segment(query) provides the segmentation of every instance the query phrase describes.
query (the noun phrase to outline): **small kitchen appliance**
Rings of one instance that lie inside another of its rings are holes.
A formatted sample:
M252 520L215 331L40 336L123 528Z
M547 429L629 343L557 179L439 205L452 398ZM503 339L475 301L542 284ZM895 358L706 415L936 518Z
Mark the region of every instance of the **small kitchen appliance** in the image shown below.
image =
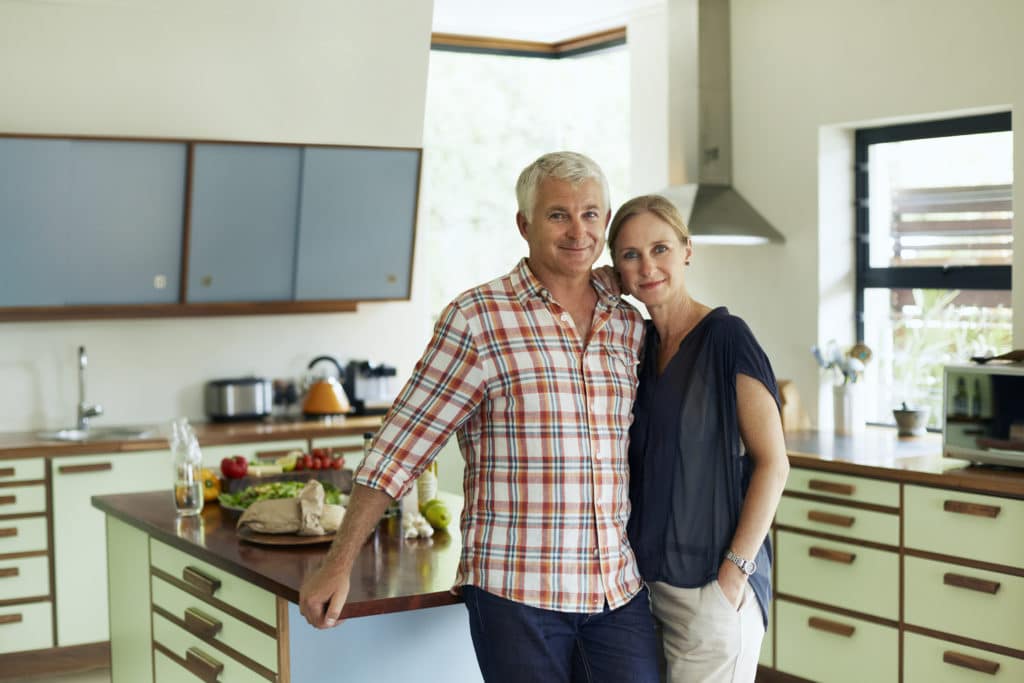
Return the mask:
M257 377L242 377L244 378L216 379L206 383L204 393L205 411L208 418L214 421L227 421L259 419L271 415L273 394L270 380Z
M351 412L351 406L341 382L344 376L344 371L338 361L330 356L318 356L311 361L308 366L308 373L304 383L304 395L302 403L302 410L305 416L311 418L323 418L341 415ZM337 378L320 370L314 372L314 366L333 366L337 373Z
M1024 468L1024 363L1003 364L992 362L982 365L958 365L944 367L944 400L943 452L945 456L983 463Z
M378 415L387 413L399 390L396 368L383 364L376 365L366 360L350 360L346 366L344 387L352 403L354 413L360 415Z

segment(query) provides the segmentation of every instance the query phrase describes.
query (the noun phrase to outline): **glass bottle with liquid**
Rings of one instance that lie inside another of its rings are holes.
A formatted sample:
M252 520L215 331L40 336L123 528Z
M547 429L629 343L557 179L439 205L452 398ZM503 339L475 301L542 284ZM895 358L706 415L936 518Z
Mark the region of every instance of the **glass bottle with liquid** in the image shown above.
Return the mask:
M182 419L172 423L171 445L174 456L174 499L176 514L181 517L198 515L202 511L204 502L203 487L201 475L202 459L197 440L186 420Z

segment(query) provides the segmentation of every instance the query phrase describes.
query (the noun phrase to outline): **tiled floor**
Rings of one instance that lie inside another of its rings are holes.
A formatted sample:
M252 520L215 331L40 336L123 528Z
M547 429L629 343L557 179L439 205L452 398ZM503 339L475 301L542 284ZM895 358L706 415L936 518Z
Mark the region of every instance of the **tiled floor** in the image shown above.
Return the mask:
M46 683L110 683L110 669L103 669L84 673L68 674L56 676L51 676L35 677L24 679L12 679L10 683ZM6 679L4 683L8 683Z

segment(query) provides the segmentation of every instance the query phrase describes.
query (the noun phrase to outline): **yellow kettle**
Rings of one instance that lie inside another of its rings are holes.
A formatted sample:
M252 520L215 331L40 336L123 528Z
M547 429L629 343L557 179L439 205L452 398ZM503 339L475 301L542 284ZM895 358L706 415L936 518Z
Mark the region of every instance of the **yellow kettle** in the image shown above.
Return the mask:
M320 418L347 414L352 409L341 382L343 371L337 360L329 356L320 356L313 359L308 366L309 372L306 377L302 409L305 416L309 418ZM322 362L328 363L334 366L338 373L337 378L325 373L317 374L313 372L314 366Z

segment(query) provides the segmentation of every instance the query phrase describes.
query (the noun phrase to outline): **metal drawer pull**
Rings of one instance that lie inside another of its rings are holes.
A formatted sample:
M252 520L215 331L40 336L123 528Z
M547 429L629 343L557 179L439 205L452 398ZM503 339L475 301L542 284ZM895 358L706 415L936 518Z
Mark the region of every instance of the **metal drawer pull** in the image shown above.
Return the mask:
M7 567L3 568L0 568L0 578L4 578L15 577L19 576L20 572L19 567Z
M185 582L202 591L211 598L221 585L221 581L204 573L192 566L186 566L182 572L182 577Z
M0 468L0 477L7 477L15 475L15 468L11 467L5 468Z
M23 621L23 615L20 613L14 614L0 615L0 625L9 624L19 623Z
M185 665L188 670L207 683L216 683L218 677L223 671L224 665L219 661L211 657L196 647L190 647L186 652Z
M999 590L1001 583L953 573L944 573L943 582L946 585L972 590L989 594L996 594Z
M992 518L996 518L1002 509L998 506L994 506L950 500L944 501L943 510L950 512Z
M222 628L222 623L214 618L195 608L186 608L184 615L185 628L195 635L202 638L209 639L213 638Z
M851 527L855 521L855 517L835 514L812 510L807 512L807 518L811 521L838 526L847 527Z
M844 495L853 495L856 488L852 485L813 479L808 481L808 488L813 490L824 491Z
M18 535L18 527L11 527L9 528L0 528L0 537L14 537Z
M847 564L851 564L855 561L856 554L827 549L818 547L809 547L809 556L836 562Z
M0 505L6 505L15 504L17 499L15 495L9 495L7 496L0 496Z
M96 472L113 470L112 463L106 462L104 463L98 463L78 465L65 465L57 467L60 474L74 474Z
M949 664L969 669L994 676L998 671L1000 667L1000 663L982 659L951 651L945 651L943 655L943 662Z
M808 620L808 627L846 637L851 637L855 631L855 627L850 625L843 624L817 617L810 617Z

